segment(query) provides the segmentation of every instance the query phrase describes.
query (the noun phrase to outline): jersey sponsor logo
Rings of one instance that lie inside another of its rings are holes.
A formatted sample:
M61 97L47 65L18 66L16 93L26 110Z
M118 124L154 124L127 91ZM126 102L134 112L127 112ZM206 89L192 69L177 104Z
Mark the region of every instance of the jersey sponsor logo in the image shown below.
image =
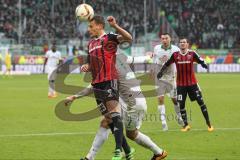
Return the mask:
M89 52L91 52L97 49L102 48L102 45L98 45L94 47L89 50Z
M176 63L180 64L188 64L192 62L190 61L180 61Z
M105 46L104 46L107 51L116 51L117 47L117 43L112 41L108 41L106 45L105 43Z

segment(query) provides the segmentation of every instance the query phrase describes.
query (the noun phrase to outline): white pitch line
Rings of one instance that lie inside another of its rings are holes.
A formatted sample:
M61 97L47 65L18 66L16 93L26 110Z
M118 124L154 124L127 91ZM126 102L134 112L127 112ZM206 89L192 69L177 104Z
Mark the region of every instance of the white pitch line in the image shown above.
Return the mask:
M40 133L24 134L6 134L0 135L0 138L9 137L26 137L43 136L54 136L71 135L93 135L97 133L95 132L58 132L60 133L56 132L54 134L54 132L52 133ZM160 130L144 131L142 132L147 133L154 133L159 132L163 133L172 132L180 132L180 129L171 129L173 130L169 130L164 132ZM215 131L213 133L216 131L240 131L240 128L215 128ZM188 132L196 131L194 132L199 131L207 131L207 129L192 129Z
M0 135L0 139L2 137L25 137L40 136L51 136L66 135L92 135L96 133L94 132L68 132L56 133L52 132L54 133L40 133L24 134L14 134L10 135L12 134L6 135Z
M240 130L240 128L214 128L215 130L216 132L216 130L219 131L236 131ZM207 128L203 129L192 128L194 129L191 128L189 132L194 131L207 131ZM166 134L168 132L178 132L181 130L179 129L172 129L167 131L166 130ZM147 133L162 132L164 131L158 130L154 130L146 132Z

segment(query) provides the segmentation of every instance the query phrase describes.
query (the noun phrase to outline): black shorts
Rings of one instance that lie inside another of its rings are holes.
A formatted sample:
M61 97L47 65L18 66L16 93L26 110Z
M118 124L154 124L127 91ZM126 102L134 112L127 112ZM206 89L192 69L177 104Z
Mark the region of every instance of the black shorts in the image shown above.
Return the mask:
M202 94L200 89L198 85L196 84L197 85L187 86L177 86L177 99L179 102L187 100L186 99L187 95L188 95L191 101L194 101L200 98L200 99L202 98Z
M119 101L119 97L118 88L117 80L110 80L112 81L107 81L95 84L92 85L97 104L102 114L106 114L108 111L106 107L106 102L113 100Z

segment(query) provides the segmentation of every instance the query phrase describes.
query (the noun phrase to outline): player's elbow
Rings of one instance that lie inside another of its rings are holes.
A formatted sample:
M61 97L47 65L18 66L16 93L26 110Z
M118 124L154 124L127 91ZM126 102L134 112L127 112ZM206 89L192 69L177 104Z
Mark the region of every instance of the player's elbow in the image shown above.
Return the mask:
M133 37L130 35L129 34L128 40L131 44L133 40Z
M129 33L125 35L124 40L130 43L132 43L133 39L132 35Z
M130 37L126 37L123 42L128 42L126 43L132 44L132 40L133 42L132 36L128 36Z

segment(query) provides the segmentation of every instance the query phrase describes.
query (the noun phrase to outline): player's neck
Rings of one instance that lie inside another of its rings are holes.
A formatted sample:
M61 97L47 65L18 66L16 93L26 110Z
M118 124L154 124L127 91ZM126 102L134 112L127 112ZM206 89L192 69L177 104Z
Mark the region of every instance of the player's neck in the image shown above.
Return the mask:
M171 44L167 44L169 45L162 45L162 48L166 50L170 48L171 46Z
M181 54L186 55L188 53L188 49L187 48L185 49L181 49Z
M98 35L97 38L98 38L102 37L105 33L105 31L103 30L101 30Z

